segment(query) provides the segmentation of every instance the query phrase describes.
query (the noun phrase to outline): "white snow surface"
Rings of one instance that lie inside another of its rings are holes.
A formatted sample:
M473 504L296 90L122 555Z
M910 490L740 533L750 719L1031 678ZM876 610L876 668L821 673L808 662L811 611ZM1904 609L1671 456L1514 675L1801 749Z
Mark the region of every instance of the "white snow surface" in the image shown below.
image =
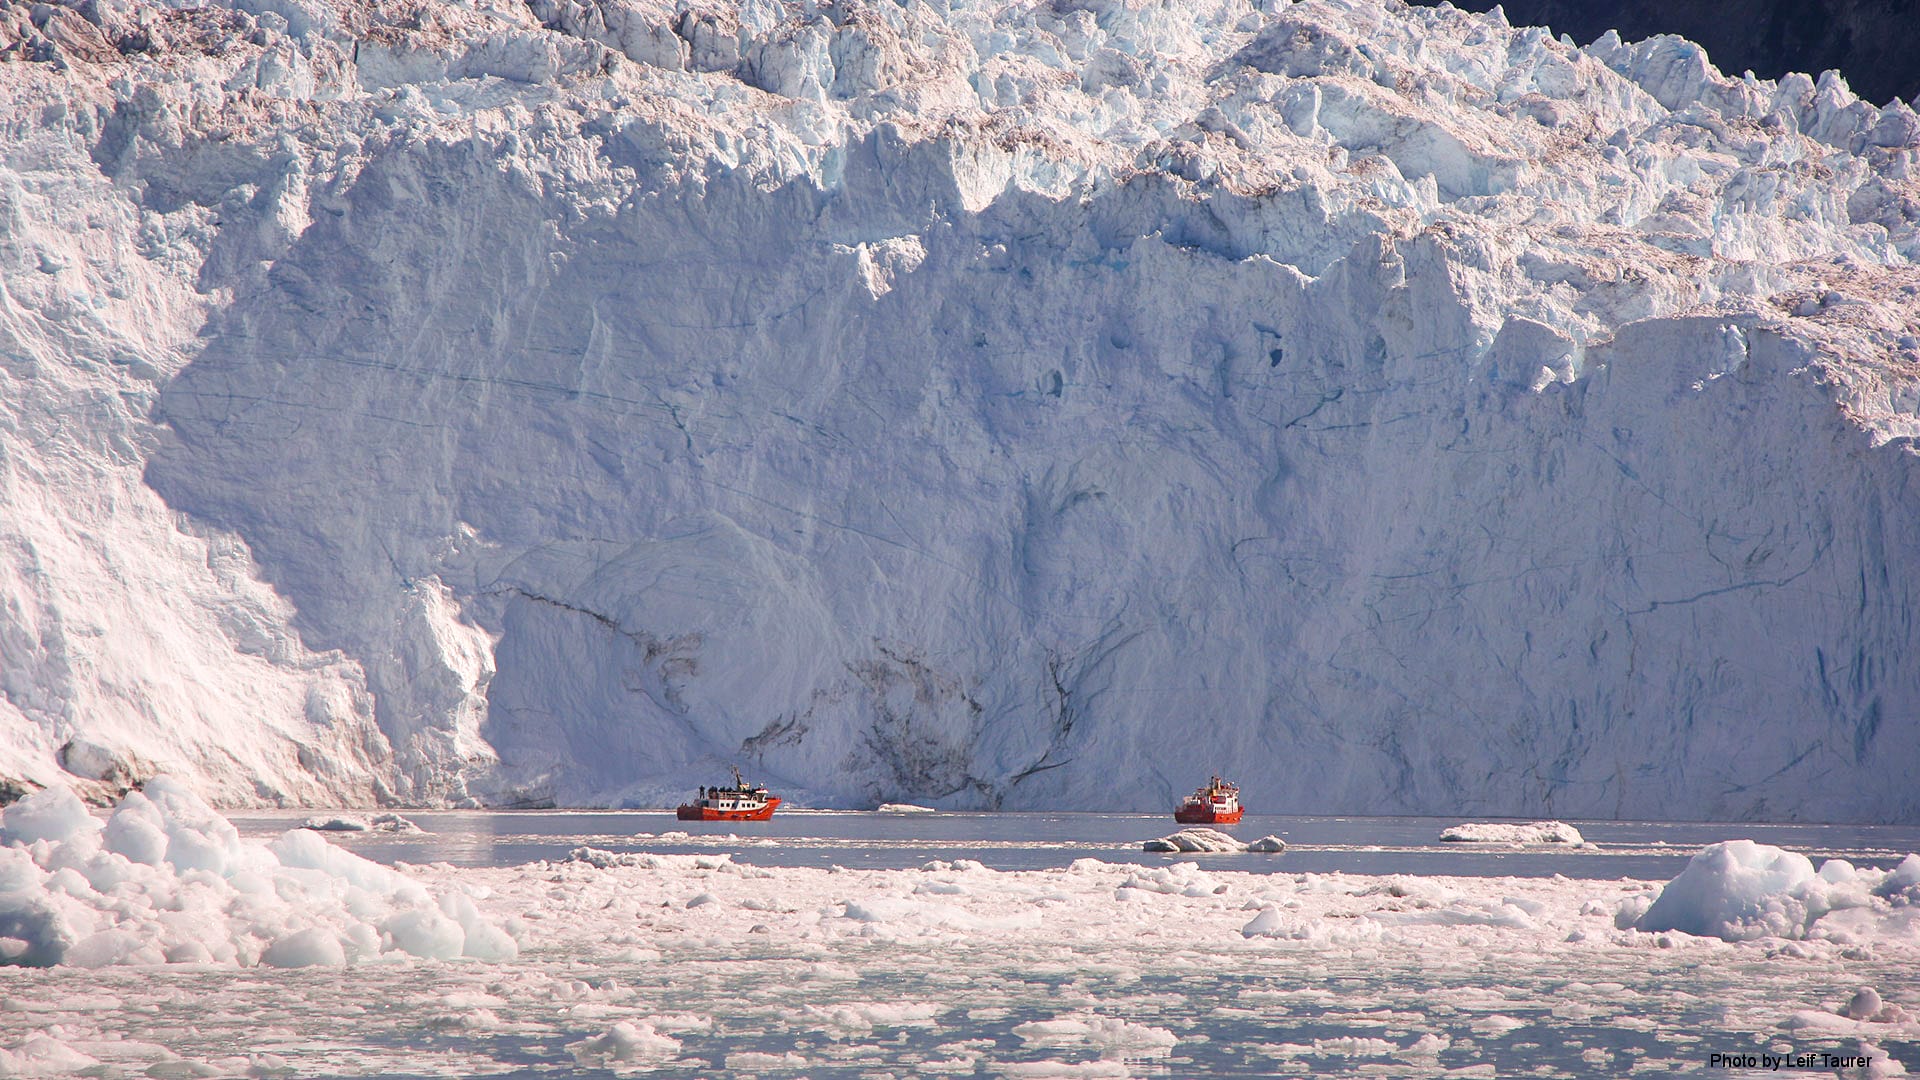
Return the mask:
M1444 842L1579 845L1586 842L1576 827L1557 821L1527 823L1468 823L1450 827L1440 832L1439 839Z
M1727 78L1682 39L1573 45L1491 16L1352 0L958 0L950 5L629 0L236 0L192 8L119 0L7 8L0 43L28 62L0 64L0 780L81 785L98 801L164 769L221 805L671 804L697 776L740 760L798 804L1157 808L1225 760L1264 811L1911 820L1920 810L1917 436L1920 432L1920 118L1858 101L1839 77Z

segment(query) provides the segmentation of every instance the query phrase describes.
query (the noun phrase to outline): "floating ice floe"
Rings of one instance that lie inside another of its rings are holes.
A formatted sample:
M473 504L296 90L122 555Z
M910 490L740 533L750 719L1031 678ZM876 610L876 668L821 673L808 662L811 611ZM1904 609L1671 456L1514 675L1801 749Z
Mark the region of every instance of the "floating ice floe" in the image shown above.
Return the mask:
M586 864L602 870L618 867L636 867L646 869L742 870L747 868L733 866L731 854L724 853L710 854L670 855L642 852L624 853L586 846L571 849L566 861Z
M887 813L937 813L935 808L905 803L885 803L876 807L876 812Z
M66 1077L83 1075L83 1070L101 1066L99 1060L43 1033L35 1033L9 1050L0 1047L0 1077ZM97 1072L91 1075L109 1075Z
M424 831L415 823L397 814L388 813L370 816L346 814L310 817L304 820L300 827L309 830L327 832L355 832L370 831L394 833L408 833Z
M1885 1002L1873 987L1862 987L1840 1011L1840 1015L1857 1021L1869 1023L1901 1023L1913 1019L1910 1013L1900 1005Z
M681 1046L681 1041L660 1033L649 1023L616 1022L605 1034L566 1045L579 1064L586 1066L628 1065L658 1062L675 1057Z
M1843 944L1878 936L1878 924L1900 910L1920 905L1920 855L1910 854L1892 870L1858 869L1843 859L1826 860L1817 871L1805 855L1743 839L1714 844L1703 850L1641 910L1632 900L1620 910L1619 923L1644 931L1672 931L1738 942L1766 937L1827 940Z
M0 964L32 966L183 963L282 966L334 965L392 957L511 959L519 952L514 934L480 915L471 897L456 886L436 893L409 877L333 846L314 832L295 829L266 844L242 841L233 825L182 785L162 776L122 798L103 826L68 788L50 788L28 796L0 815Z
M1863 1034L1875 1030L1874 1025L1906 1025L1920 1022L1920 1018L1899 1004L1886 1002L1873 987L1863 987L1852 995L1844 1005L1832 1010L1797 1010L1780 1025L1787 1030L1809 1035L1836 1035Z
M1246 852L1277 853L1286 851L1286 843L1276 836L1265 836L1249 843L1243 843L1231 836L1217 830L1202 828L1180 830L1167 836L1146 841L1142 850L1155 852L1208 853L1237 853Z
M1171 1051L1178 1041L1174 1033L1166 1029L1098 1015L1075 1014L1047 1020L1031 1021L1013 1026L1012 1033L1028 1044L1043 1047L1089 1045L1099 1050L1106 1058L1163 1056Z
M1518 824L1486 823L1469 823L1453 826L1442 831L1438 839L1444 842L1485 843L1550 844L1580 845L1586 843L1577 829L1558 820Z
M1473 927L1525 931L1538 929L1534 917L1545 909L1536 902L1514 897L1499 898L1463 896L1433 884L1419 884L1409 888L1407 882L1421 879L1389 879L1372 885L1363 885L1350 895L1362 898L1381 897L1376 906L1353 919L1301 918L1295 913L1279 907L1265 906L1240 931L1244 938L1262 937L1296 941L1327 947L1348 947L1379 942L1406 927Z

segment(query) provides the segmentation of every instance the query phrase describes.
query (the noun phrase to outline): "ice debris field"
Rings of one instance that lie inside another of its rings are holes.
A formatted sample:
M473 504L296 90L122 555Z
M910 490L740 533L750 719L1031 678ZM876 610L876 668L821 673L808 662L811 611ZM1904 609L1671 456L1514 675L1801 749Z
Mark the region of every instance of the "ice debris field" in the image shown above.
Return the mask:
M63 788L35 794L0 813L0 1036L0 1076L452 1076L515 1075L1108 1077L1190 1075L1578 1076L1706 1072L1711 1053L1818 1053L1861 1060L1843 1076L1893 1076L1920 1059L1920 855L1876 871L1737 840L1706 847L1670 882L1287 873L1281 852L1271 873L1209 872L1204 854L1140 864L1083 859L1061 870L1001 872L962 858L906 870L762 869L726 853L678 855L579 849L568 858L494 869L372 864L307 828L255 843L179 784L160 778L97 818Z
M1920 119L1907 104L1859 101L1839 74L1748 78L1675 37L1574 43L1488 15L1381 0L839 0L219 0L77 0L0 9L0 775L8 788L90 783L97 800L165 771L226 806L659 806L736 760L804 806L1123 810L1159 807L1222 761L1243 762L1245 798L1270 812L1889 822L1920 817L1920 457Z

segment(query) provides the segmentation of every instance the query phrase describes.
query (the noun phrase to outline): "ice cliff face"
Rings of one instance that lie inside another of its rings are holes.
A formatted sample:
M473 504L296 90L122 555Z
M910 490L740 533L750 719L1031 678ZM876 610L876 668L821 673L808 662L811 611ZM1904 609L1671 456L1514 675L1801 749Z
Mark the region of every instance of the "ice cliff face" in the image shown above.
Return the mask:
M1489 17L1363 2L743 3L248 0L210 9L89 0L0 9L0 240L0 770L23 785L83 777L106 789L166 767L222 801L665 803L735 760L804 803L1160 809L1210 771L1231 771L1257 810L1907 819L1920 815L1920 459L1920 117L1859 102L1839 80L1729 81L1680 39L1575 46Z

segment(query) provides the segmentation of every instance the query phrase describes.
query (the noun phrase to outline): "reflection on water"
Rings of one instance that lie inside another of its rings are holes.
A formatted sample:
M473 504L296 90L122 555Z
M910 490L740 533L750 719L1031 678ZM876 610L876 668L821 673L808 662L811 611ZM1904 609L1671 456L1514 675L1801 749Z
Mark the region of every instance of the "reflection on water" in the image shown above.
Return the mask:
M973 859L1000 871L1066 867L1079 857L1154 865L1196 859L1220 870L1486 876L1669 879L1699 847L1741 837L1802 852L1816 860L1841 856L1860 866L1887 868L1920 847L1920 826L1615 822L1575 822L1589 844L1579 847L1440 843L1441 830L1464 819L1249 816L1227 831L1243 841L1276 834L1290 845L1285 854L1165 855L1142 852L1141 843L1179 828L1168 815L1064 813L897 813L785 810L766 822L680 822L667 811L421 811L405 815L425 830L417 834L331 833L333 841L376 861L480 867L563 859L575 846L672 854L726 852L738 862L769 867L911 868L936 860ZM307 812L236 813L232 820L249 837L268 837L302 822Z

